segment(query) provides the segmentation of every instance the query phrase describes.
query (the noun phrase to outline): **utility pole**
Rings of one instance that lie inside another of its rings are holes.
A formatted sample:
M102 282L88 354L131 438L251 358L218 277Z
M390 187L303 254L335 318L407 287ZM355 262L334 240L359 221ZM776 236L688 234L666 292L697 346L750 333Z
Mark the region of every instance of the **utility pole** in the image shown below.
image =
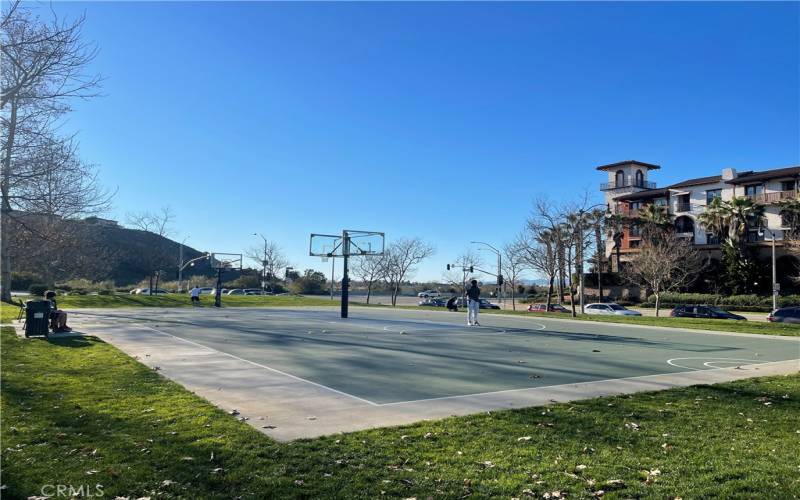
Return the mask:
M260 233L253 233L253 235L261 237L264 243L263 255L262 266L262 272L261 287L262 295L264 295L266 290L267 272L267 260L268 240Z
M183 249L185 242L189 236L186 236L179 245L179 254L178 277L178 291L181 292L183 291L182 274L184 266L183 257Z
M498 249L491 245L485 242L479 241L472 241L469 243L483 245L487 247L496 254L497 258L497 275L498 295L501 303L504 307L503 279L502 276L502 254Z
M780 289L776 275L776 243L774 230L767 227L765 227L759 230L759 236L764 237L766 230L770 231L771 239L771 255L772 277L772 307L773 311L778 308L778 298ZM786 228L779 228L785 232Z

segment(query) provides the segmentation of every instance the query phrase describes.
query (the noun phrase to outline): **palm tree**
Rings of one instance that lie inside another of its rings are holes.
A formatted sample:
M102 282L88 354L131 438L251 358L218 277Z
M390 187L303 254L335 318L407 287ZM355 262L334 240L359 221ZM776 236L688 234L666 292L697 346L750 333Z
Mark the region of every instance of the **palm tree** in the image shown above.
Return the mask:
M667 229L671 227L671 221L664 207L654 204L650 204L639 212L638 222L641 226L642 230L642 236L647 240L651 242L665 233Z
M613 248L615 253L617 265L616 267L618 273L620 271L621 259L621 245L624 235L624 228L627 222L625 218L618 214L613 214L607 218L607 226L609 229L609 234L612 238L614 242L614 246Z
M713 234L721 241L724 235L728 230L728 223L725 205L720 197L715 197L707 204L706 209L702 214L698 215L697 219L707 232Z
M729 202L716 198L709 203L705 212L698 217L702 225L710 232L720 236L728 234L721 246L725 266L726 282L731 291L737 292L749 290L753 277L755 262L748 255L746 243L748 231L752 228L760 226L764 218L765 212L765 206L745 197L734 197Z
M786 227L786 233L789 238L795 238L800 230L800 199L796 198L791 198L782 200L777 203L780 209L780 214L784 222L782 225Z
M748 230L753 227L759 227L764 218L765 212L765 206L755 202L751 199L746 197L735 197L729 201L723 204L724 208L724 212L728 222L728 239L732 241L738 240L741 248L743 248L747 235Z
M598 287L599 301L603 302L603 290L601 280L602 266L604 254L604 250L602 247L602 232L606 218L606 212L595 208L590 214L590 222L594 231L595 242L597 282Z

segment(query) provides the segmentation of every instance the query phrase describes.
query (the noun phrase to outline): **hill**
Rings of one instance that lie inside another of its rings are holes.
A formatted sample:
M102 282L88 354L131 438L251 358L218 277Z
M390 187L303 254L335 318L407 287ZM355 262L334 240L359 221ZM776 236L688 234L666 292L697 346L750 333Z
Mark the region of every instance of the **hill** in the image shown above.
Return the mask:
M95 281L113 280L117 286L133 284L148 277L152 270L161 270L162 280L173 280L177 278L180 249L180 243L152 233L120 226L116 221L94 217L76 220L17 213L11 234L11 250L14 276L39 277L42 283L49 284L75 278L83 278ZM205 259L184 271L184 277L195 275L213 276L214 271ZM184 262L201 256L205 253L184 244L183 249ZM236 277L230 274L225 278Z

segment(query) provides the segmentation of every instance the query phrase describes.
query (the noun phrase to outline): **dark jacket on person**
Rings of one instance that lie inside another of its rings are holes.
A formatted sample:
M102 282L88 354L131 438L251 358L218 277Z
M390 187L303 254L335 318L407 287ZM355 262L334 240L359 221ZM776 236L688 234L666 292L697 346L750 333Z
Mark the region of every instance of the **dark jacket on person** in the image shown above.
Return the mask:
M471 285L467 290L467 295L470 300L478 301L480 296L480 288L476 285Z

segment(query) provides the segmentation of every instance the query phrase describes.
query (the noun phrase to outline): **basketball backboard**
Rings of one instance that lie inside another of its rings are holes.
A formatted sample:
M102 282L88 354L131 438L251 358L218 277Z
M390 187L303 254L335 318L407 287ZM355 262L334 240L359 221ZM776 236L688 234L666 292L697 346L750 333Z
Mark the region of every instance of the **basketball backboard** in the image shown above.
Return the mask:
M384 242L385 236L383 232L351 230L346 230L340 235L320 234L312 233L310 239L309 256L330 257L383 255L384 251Z
M236 270L241 271L242 269L242 254L224 253L210 253L210 264L213 269L222 269L228 271Z

